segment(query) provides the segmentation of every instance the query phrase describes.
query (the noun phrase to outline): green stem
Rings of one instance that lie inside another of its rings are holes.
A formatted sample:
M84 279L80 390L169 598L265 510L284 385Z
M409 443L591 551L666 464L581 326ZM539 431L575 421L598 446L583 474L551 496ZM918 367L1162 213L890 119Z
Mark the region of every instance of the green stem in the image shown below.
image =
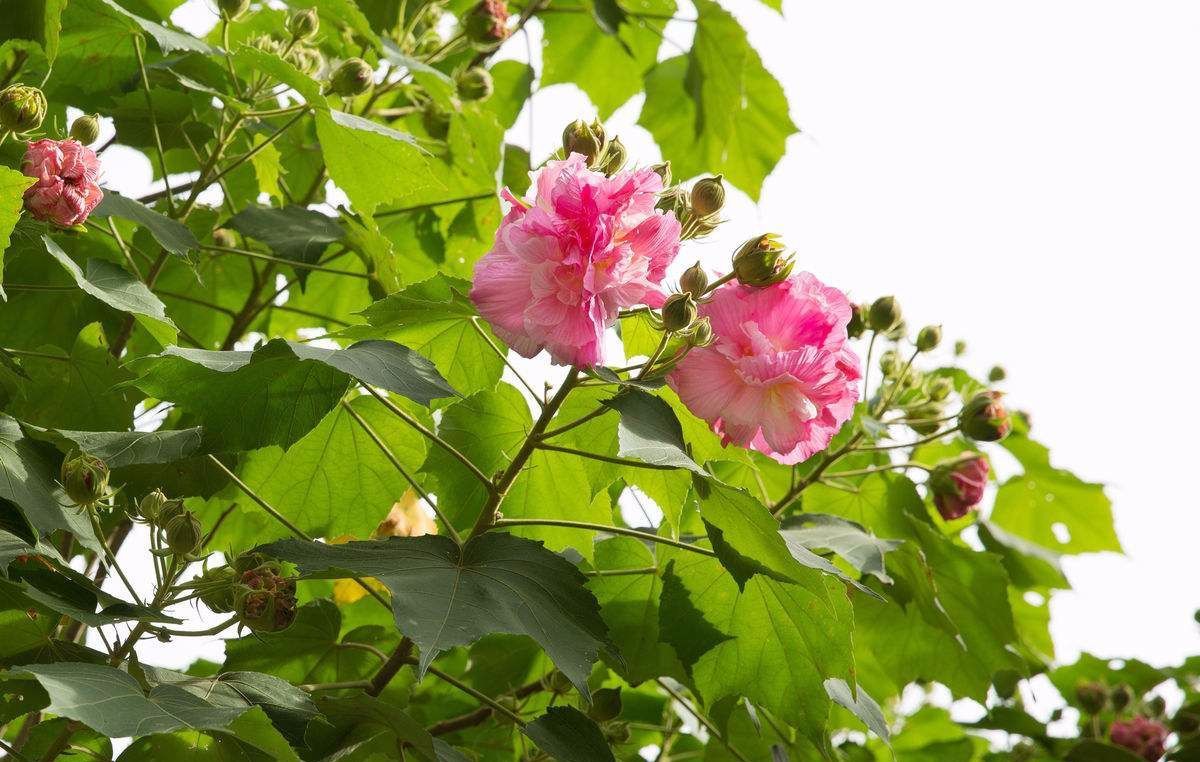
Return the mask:
M199 247L206 251L213 251L232 254L316 272L320 272L362 279L371 279L369 274L331 268L319 265L278 257L263 253L231 247L203 244Z
M102 550L109 567L115 570L119 578L138 606L143 606L142 600L117 562L115 555L107 545L106 537L100 524L98 516L94 510L86 509L88 513L94 535Z
M224 630L238 622L238 617L235 615L207 629L198 631L186 631L174 630L167 628L155 628L155 632L169 636L184 637L210 636L218 634Z
M521 375L514 365L509 361L507 353L499 348L480 324L480 318L476 316L471 316L470 323L476 332L503 362L536 401L541 402L538 394L525 378Z
M796 483L775 505L772 509L772 514L777 517L781 515L798 496L809 486L819 480L824 472L835 462L853 450L858 441L865 435L860 429L844 445L834 451L827 453L813 470L805 477Z
M886 412L898 393L909 373L912 365L920 351L919 349L914 351L907 361L902 370L900 375L894 380L891 388L888 393L874 413L875 417L880 417Z
M442 523L451 539L458 545L462 544L461 538L450 521L442 512L435 501L431 497L416 481L388 446L369 424L353 407L348 401L342 400L341 405L346 411L375 444L394 467L417 494L434 512Z
M495 521L494 526L500 528L520 526L551 526L589 530L632 537L654 543L667 545L711 557L716 557L716 553L710 549L639 530L623 527L567 520L549 519L508 519L502 518Z
M659 571L658 567L633 568L626 568L599 570L592 570L583 572L586 576L599 577L606 577L627 576L651 574L657 575Z
M672 688L661 678L657 678L656 683L682 706L715 738L729 751L732 756L740 762L749 762L726 738L714 724L694 707L678 692Z
M537 445L538 449L558 452L594 460L630 467L654 470L677 470L677 466L648 463L643 461L592 453L586 451L539 442Z
M219 182L242 164L252 158L276 140L288 129L307 114L309 107L305 104L295 116L259 143L255 145L232 161L209 181L208 185ZM283 113L291 113L284 109Z
M166 197L169 211L173 212L174 208L165 156L160 133L155 114L153 102L142 50L142 38L140 34L133 36L134 46L140 72L141 81L146 97L147 111L151 124L152 132L160 169L166 191Z
M601 405L589 413L559 427L543 432L540 438L543 441L571 430L607 413L614 409L605 405Z
M929 466L920 463L912 462L903 462L846 471L827 474L822 478L834 479L868 475L895 470L901 470L911 468L917 468L928 472L932 470Z
M957 431L959 427L957 425L948 429L926 436L914 441L910 442L887 445L880 445L854 448L858 452L877 452L914 447L918 446L939 440Z

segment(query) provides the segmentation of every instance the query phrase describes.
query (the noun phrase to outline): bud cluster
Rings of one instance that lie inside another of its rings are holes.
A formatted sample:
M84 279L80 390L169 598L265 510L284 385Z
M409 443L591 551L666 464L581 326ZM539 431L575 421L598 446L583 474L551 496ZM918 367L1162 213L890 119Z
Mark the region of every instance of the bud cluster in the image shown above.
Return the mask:
M562 137L562 148L564 157L568 157L573 153L582 155L587 162L588 166L610 176L621 170L624 166L627 159L627 151L618 136L608 137L602 124L598 119L589 124L577 118L564 129Z

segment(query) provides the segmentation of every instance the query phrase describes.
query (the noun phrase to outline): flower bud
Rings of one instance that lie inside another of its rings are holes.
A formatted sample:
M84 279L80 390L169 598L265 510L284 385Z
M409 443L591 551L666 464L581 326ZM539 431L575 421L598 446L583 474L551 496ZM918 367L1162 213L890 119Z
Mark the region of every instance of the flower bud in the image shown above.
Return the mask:
M678 220L689 210L688 194L680 187L675 186L660 193L658 202L656 204L656 209L665 212L672 212Z
M109 470L104 461L85 453L78 452L64 459L61 467L60 479L67 496L77 505L84 508L90 508L109 496L108 484Z
M142 498L137 507L137 513L143 520L149 523L156 523L166 510L170 509L174 513L174 508L169 508L173 503L180 505L181 501L168 499L161 489L157 489Z
M368 63L360 58L351 58L344 61L334 72L330 78L328 85L328 90L333 93L344 97L353 97L361 94L369 88L373 81L373 71Z
M587 713L589 717L597 722L606 722L614 719L619 716L622 710L621 688L601 688L592 692L591 703Z
M416 56L424 58L431 55L441 49L445 43L441 36L436 29L432 28L425 30L416 42L413 51Z
M286 29L296 41L308 40L315 36L319 28L319 17L315 8L306 8L294 12L287 20L285 24Z
M568 677L560 671L556 670L543 678L542 682L546 690L556 694L564 694L568 693L572 690L573 685Z
M907 325L905 320L902 319L897 323L888 331L884 334L886 338L895 341L903 340L907 335Z
M741 246L733 257L733 269L738 279L742 284L757 287L766 287L787 279L794 265L794 258L785 253L785 248L777 234L764 234L748 241Z
M692 298L698 300L704 295L707 290L709 281L708 277L698 261L681 275L679 282L680 290L692 296Z
M936 507L946 521L962 518L982 500L989 472L988 461L983 456L973 453L967 453L955 459L940 463L930 474L928 485Z
M937 431L940 426L937 420L943 416L944 409L941 403L936 401L931 401L910 409L905 421L912 430L922 435L930 435Z
M650 169L658 175L662 181L662 185L664 189L670 187L672 178L671 165L671 161L665 161L651 166Z
M881 297L871 304L868 313L868 323L871 329L878 332L886 332L892 330L901 320L902 314L897 300L892 296Z
M711 345L715 339L715 335L708 317L702 317L693 323L688 339L689 345L694 348L701 348Z
M162 528L173 519L184 512L185 508L182 500L174 499L176 500L168 500L162 507L157 518L154 522L155 525Z
M162 525L167 546L176 556L183 557L190 555L198 548L203 538L203 530L200 520L190 511L185 509L173 515Z
M691 325L697 318L697 306L690 294L686 293L672 294L666 301L662 309L663 328L669 332L681 331Z
M1166 702L1164 698L1158 694L1145 701L1145 706L1146 714L1153 718L1162 718L1166 713Z
M614 137L608 144L605 149L602 163L600 169L603 173L610 176L621 170L624 166L627 159L627 151L623 144L618 137Z
M693 210L699 216L706 217L716 213L723 207L725 200L725 190L723 184L723 176L719 174L712 177L703 178L695 183L691 191L690 198Z
M457 92L464 101L475 101L486 100L494 93L494 82L491 73L486 69L480 66L475 66L467 69L458 75L456 82Z
M295 580L284 576L281 566L276 561L264 560L253 566L248 565L262 558L253 554L239 558L235 564L236 575L234 598L234 608L241 623L253 632L276 632L287 628L294 621L296 613Z
M77 118L71 124L69 132L70 137L85 146L92 144L98 139L100 130L99 117L98 113L90 115L84 115Z
M47 109L47 103L44 95L37 87L18 84L7 87L0 92L0 132L24 133L37 129L43 122Z
M1120 684L1111 690L1109 697L1111 703L1114 710L1119 713L1128 707L1132 701L1134 696L1132 688L1127 684Z
M954 345L954 354L957 358L961 356L967 351L967 343L963 340L957 340Z
M287 55L287 59L299 70L306 75L312 76L322 69L325 63L324 56L317 48L304 44L295 44Z
M475 45L486 49L494 47L505 40L510 33L507 27L508 11L505 0L481 0L463 18L461 24L463 33Z
M451 114L435 102L431 101L424 106L422 113L422 123L427 133L432 137L439 140L444 139L448 135L451 121Z
M619 746L629 742L632 736L632 732L627 722L620 722L610 721L604 725L603 730L604 738L610 745Z
M248 9L250 4L250 0L215 0L221 16L226 19L232 21L237 19L245 13Z
M902 371L903 364L896 352L889 350L881 354L879 360L879 367L885 378L894 378L899 376Z
M919 352L929 352L936 348L940 343L942 336L942 331L941 326L935 325L930 325L922 328L917 335L916 346Z
M1002 394L996 391L986 391L979 393L966 403L959 415L959 425L964 435L973 440L989 442L1003 439L1011 429L1011 419L1001 400Z
M938 401L943 401L947 399L953 390L953 384L951 380L947 378L941 377L932 380L929 386L929 395L931 400Z
M1002 366L996 365L989 370L987 377L990 383L997 383L1004 380L1007 376L1005 369Z
M1110 739L1113 744L1126 749L1148 762L1158 762L1166 752L1166 742L1169 735L1168 729L1160 722L1139 716L1127 721L1115 721L1110 728Z
M233 569L227 565L206 569L195 583L199 599L213 612L218 614L232 612L235 607L235 581L236 575Z
M590 166L599 155L603 147L604 141L603 130L598 134L593 128L597 123L589 125L582 120L577 119L568 125L564 130L562 140L564 155L569 157L573 153L578 153L585 157Z
M227 248L235 247L237 242L235 235L232 231L226 228L218 228L213 230L212 237L214 245Z
M1080 682L1075 689L1076 702L1084 712L1090 715L1096 715L1103 711L1108 702L1108 692L1102 684L1097 682Z
M851 306L851 316L847 326L847 334L849 338L855 339L860 337L866 329L868 308L867 305L855 304Z

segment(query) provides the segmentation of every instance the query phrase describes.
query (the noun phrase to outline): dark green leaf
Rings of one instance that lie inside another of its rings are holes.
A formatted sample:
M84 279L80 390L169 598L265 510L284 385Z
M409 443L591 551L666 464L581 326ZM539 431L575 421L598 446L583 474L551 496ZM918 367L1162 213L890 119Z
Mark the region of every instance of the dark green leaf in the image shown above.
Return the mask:
M73 506L69 507L66 495L62 492L55 479L56 468L46 453L32 440L25 437L18 422L9 416L0 414L0 473L4 478L0 480L0 497L10 501L17 506L33 528L43 535L61 529L73 532L79 540L93 547L95 543L88 520Z
M1065 758L1066 762L1140 762L1143 758L1124 749L1104 742L1092 740L1084 740L1072 748Z
M170 253L182 257L198 249L200 244L193 233L183 224L113 190L105 190L103 199L92 213L102 217L117 217L131 221L150 231L157 242Z
M576 708L559 706L549 708L545 714L524 727L524 733L557 762L613 762L614 757L599 726Z
M603 403L620 412L620 424L618 428L619 456L641 460L647 463L688 469L703 476L709 476L687 453L679 420L668 404L658 397L637 389L628 389Z
M582 693L587 694L587 677L601 650L608 647L607 632L595 598L584 586L584 577L570 563L534 542L492 531L470 541L461 549L446 537L434 536L353 542L337 546L286 540L262 547L263 551L296 564L305 576L319 578L346 577L351 573L376 577L390 589L397 626L419 646L422 672L442 650L467 644L492 631L528 635L537 640Z
M248 206L230 219L227 225L248 237L258 240L265 244L280 258L307 264L316 264L329 244L339 241L345 237L345 231L335 220L321 213L297 206L275 208ZM309 271L305 268L297 268L297 273L302 289Z
M64 454L76 449L101 458L112 469L133 465L171 463L187 458L199 450L203 434L202 428L196 427L177 430L141 431L78 431L63 429L45 429L29 426L29 432L32 437L54 443Z
M289 345L300 360L317 360L339 370L364 383L398 394L422 405L427 405L434 399L457 396L456 392L442 376L430 360L405 346L389 340L363 340L345 349L335 350L304 344L294 343Z

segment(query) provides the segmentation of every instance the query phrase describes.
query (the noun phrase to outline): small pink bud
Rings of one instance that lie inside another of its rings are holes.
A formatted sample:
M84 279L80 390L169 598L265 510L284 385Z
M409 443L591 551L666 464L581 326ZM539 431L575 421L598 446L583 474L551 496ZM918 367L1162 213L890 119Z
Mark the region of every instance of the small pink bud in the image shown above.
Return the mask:
M1163 724L1145 717L1139 716L1127 721L1116 721L1111 726L1110 737L1113 744L1125 748L1138 755L1148 762L1157 762L1165 754L1165 743L1170 732Z
M989 472L989 463L983 456L972 453L938 465L931 474L929 482L935 505L943 518L947 520L962 518L982 500Z

